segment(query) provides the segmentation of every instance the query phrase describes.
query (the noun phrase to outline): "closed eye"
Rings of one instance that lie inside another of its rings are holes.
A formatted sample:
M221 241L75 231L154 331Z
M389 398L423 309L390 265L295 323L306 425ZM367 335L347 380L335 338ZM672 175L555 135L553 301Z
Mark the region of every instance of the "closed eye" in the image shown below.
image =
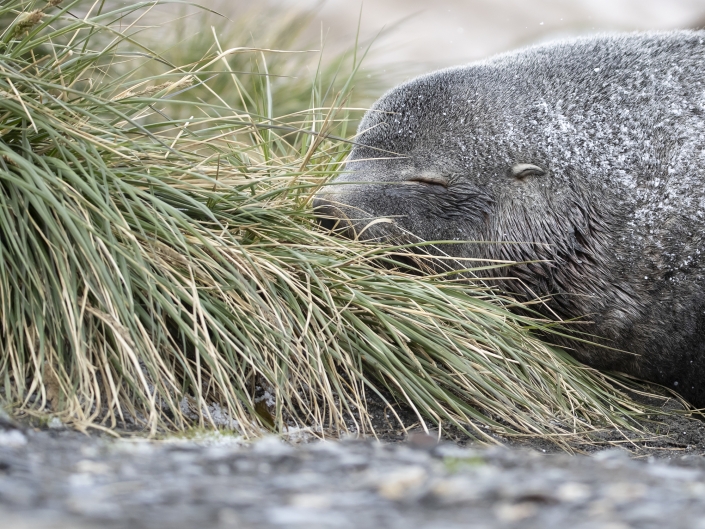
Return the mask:
M546 171L540 167L532 164L522 164L517 164L511 167L510 171L511 175L517 179L521 180L527 177L532 176L542 176L546 174Z
M449 184L448 178L437 176L420 176L418 177L410 178L409 181L410 182L421 184L439 186L447 188Z

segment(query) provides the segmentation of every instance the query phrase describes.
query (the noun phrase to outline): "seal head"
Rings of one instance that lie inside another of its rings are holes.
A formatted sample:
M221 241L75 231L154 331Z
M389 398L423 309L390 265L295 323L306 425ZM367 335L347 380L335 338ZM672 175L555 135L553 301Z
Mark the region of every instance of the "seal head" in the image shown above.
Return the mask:
M527 298L547 297L546 313L591 321L579 330L598 336L607 345L622 352L573 342L568 344L577 358L595 367L620 371L657 382L679 391L696 405L705 405L705 262L702 257L705 223L705 89L701 66L705 63L705 33L680 30L676 32L591 37L532 47L472 65L438 71L409 81L385 94L364 117L345 171L315 198L320 212L345 227L349 235L369 239L390 239L407 233L427 241L465 241L440 246L450 256L483 260L512 260L523 264L484 273L509 278L500 280L501 288Z

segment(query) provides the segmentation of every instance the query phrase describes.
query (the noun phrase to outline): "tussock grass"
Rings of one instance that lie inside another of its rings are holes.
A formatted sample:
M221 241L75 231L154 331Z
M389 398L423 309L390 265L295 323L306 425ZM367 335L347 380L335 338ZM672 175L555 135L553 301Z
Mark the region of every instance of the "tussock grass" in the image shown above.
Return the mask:
M289 101L281 120L272 113L287 90L274 93L264 65L275 53L212 40L212 49L187 63L175 64L140 42L139 17L153 2L110 10L98 2L84 18L71 16L84 2L8 0L0 8L0 19L13 20L0 34L0 391L5 402L28 414L52 414L77 427L113 428L132 423L153 432L222 424L250 435L310 424L323 433L372 430L365 397L384 388L415 411L422 422L454 424L484 439L488 434L544 436L558 441L608 425L629 429L642 409L616 390L607 378L543 343L531 333L547 324L510 313L512 301L498 297L482 285L418 277L381 265L399 251L331 237L315 225L310 208L311 195L342 167L350 143L335 138L349 136L349 102L358 60L338 58L311 77L311 91L298 109ZM240 62L236 73L229 62L234 56ZM345 77L323 73L346 69Z

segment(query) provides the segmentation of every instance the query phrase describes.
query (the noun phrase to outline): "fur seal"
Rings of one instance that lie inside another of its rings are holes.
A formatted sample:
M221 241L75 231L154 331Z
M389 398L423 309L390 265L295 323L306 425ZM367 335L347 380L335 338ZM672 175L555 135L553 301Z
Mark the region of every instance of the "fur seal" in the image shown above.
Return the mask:
M528 297L547 297L546 310L563 318L585 318L592 323L580 328L616 350L571 342L572 354L590 366L627 373L674 389L696 406L705 407L705 74L705 31L678 31L595 36L533 46L473 64L441 70L411 80L389 91L365 114L344 172L313 201L322 217L335 216L359 232L373 219L388 217L393 223L376 223L363 231L364 238L383 238L402 230L428 241L477 241L443 245L442 250L453 256L489 260L511 260L525 263L485 274L506 277L500 288Z

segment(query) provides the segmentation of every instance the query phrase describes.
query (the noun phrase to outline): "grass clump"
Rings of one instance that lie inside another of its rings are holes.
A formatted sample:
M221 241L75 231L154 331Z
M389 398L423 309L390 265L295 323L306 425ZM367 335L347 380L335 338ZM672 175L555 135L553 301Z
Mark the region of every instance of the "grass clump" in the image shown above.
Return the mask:
M329 237L313 221L309 204L312 194L342 167L350 143L336 138L346 136L351 116L345 109L358 65L352 57L335 59L333 70L323 66L312 76L309 100L276 118L269 75L261 75L272 52L217 43L199 58L177 65L140 41L137 20L154 2L113 9L95 3L84 17L72 16L83 2L10 0L0 7L0 18L12 20L0 33L0 390L3 401L28 414L53 414L80 428L136 424L152 432L221 424L249 435L312 424L322 432L371 431L365 397L383 388L414 410L421 421L455 424L477 435L536 435L555 439L584 434L606 424L629 428L640 408L612 387L607 378L543 343L530 333L541 323L510 313L511 301L497 297L480 284L447 283L380 267L392 250ZM244 53L252 57L234 72L226 58ZM220 98L224 79L239 99ZM349 76L329 74L345 67Z

